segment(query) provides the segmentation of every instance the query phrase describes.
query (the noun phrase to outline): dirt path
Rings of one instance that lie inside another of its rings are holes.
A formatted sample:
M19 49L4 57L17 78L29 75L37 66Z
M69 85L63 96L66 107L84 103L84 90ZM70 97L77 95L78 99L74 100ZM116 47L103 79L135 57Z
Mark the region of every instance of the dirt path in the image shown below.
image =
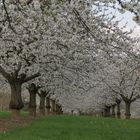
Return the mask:
M33 118L29 117L22 117L20 118L15 118L17 119L13 118L0 118L0 132L2 132L7 131L16 127L22 127L29 123L30 122L32 122Z

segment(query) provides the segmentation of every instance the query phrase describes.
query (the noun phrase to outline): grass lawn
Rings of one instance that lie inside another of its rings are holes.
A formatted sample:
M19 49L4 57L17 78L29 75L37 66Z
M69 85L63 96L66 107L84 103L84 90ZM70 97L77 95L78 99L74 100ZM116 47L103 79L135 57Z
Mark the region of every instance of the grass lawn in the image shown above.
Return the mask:
M105 118L101 118L74 116L50 116L48 117L35 120L34 121L23 128L16 128L7 132L3 133L0 133L0 140L140 140L140 120L121 120Z
M7 111L0 111L0 118L9 118L11 115L11 113ZM26 112L21 112L22 117L23 116L27 116L29 114Z

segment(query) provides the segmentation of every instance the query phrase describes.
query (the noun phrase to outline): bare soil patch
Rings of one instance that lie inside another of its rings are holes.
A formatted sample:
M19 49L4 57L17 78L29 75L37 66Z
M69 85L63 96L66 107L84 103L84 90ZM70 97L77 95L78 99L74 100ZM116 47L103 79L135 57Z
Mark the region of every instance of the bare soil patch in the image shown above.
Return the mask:
M12 118L0 118L0 132L2 132L10 130L17 127L22 127L29 123L33 121L33 119L34 118L30 117L25 116L27 117L14 118L10 117Z

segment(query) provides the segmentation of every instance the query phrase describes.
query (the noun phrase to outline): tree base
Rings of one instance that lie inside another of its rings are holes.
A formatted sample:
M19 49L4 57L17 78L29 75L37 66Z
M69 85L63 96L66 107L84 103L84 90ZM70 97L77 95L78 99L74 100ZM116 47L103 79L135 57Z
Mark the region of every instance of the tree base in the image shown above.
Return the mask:
M40 114L41 116L45 116L45 110L44 109L40 109Z
M36 108L29 108L29 115L33 117L36 117Z
M117 113L117 118L120 119L121 119L121 113Z
M50 109L47 109L46 111L46 115L50 115Z
M56 112L53 111L53 113L51 110L50 114L52 115L56 115Z
M13 118L17 118L17 119L21 117L20 112L20 110L15 109L11 109L11 114Z
M115 118L116 115L114 114L112 114L112 118Z
M132 114L125 114L125 119L130 119L131 115Z

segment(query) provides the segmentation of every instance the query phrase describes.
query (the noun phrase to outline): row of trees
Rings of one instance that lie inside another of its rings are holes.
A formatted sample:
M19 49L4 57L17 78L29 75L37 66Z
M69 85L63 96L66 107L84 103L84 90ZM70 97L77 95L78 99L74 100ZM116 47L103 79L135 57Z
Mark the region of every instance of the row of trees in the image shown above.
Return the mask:
M138 98L139 98L139 61L140 59L139 52L136 52L135 45L137 45L138 41L137 39L130 36L130 32L124 32L124 28L120 29L118 26L118 21L115 21L115 16L111 13L107 15L101 12L99 7L101 7L97 1L89 1L75 0L71 1L59 0L13 0L8 1L2 0L0 6L0 12L2 15L0 18L0 73L2 76L0 82L7 87L7 82L10 86L11 92L11 100L9 106L13 113L18 114L23 107L22 95L22 91L26 89L27 85L31 84L28 88L30 95L30 108L31 114L35 114L35 96L40 87L39 84L43 88L39 95L41 99L41 103L40 108L43 115L44 113L44 100L48 90L53 94L57 95L58 99L62 97L62 94L69 93L69 94L74 93L83 96L83 94L90 97L97 98L96 93L102 101L96 101L92 104L97 107L98 102L102 102L103 107L105 102L103 93L110 93L109 97L116 95L121 97L125 102L128 109L130 108L130 104ZM106 4L101 6L109 7L111 3L110 1L101 1ZM92 98L87 98L86 102L88 102ZM34 86L30 83L34 82Z
M50 98L49 90L48 92L44 90L38 90L42 87L38 86L36 86L33 82L31 85L26 88L28 89L30 96L29 101L28 105L29 104L28 108L30 116L34 116L34 117L36 116L37 104L36 97L37 99L37 93L40 98L39 111L40 109L40 115L44 115L47 114L45 115L56 114L61 114L62 112L62 108L60 104L59 104L57 100L53 99ZM46 107L46 112L45 110Z

